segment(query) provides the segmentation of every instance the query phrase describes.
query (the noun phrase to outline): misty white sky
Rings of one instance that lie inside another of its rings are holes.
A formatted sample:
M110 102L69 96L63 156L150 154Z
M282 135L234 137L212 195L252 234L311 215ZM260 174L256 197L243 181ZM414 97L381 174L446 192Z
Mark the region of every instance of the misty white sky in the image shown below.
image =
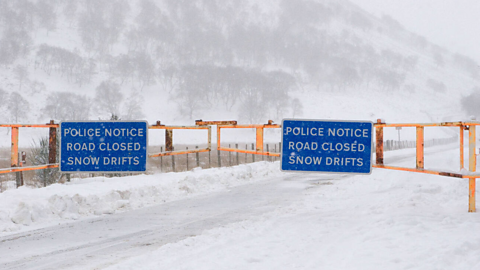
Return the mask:
M480 62L480 1L476 0L349 0L363 8L369 12L379 16L383 14L387 14L398 21L411 31L424 36L432 42L447 48L453 52L458 52L472 57L478 62Z

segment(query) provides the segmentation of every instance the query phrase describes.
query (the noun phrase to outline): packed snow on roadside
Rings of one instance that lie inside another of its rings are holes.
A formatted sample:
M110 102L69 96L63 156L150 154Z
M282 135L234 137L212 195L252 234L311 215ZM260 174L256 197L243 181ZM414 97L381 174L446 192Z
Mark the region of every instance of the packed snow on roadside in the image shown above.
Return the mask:
M263 162L216 169L206 169L196 168L190 172L174 173L167 173L122 177L99 177L83 179L74 179L70 182L65 184L54 184L45 188L22 187L0 193L0 236L16 232L34 229L60 223L67 222L100 215L126 211L211 192L224 190L238 185L261 180L268 176L280 175L279 163Z
M237 223L207 231L200 235L166 245L153 252L121 262L107 269L112 270L149 269L276 269L422 269L480 269L480 214L468 212L468 180L413 173L377 169L371 175L346 177L339 180L320 180L305 191L305 199L287 207L278 207L275 211ZM433 148L426 158L427 167L435 167L458 172L458 150L448 150L439 154ZM386 153L386 159L398 166L414 166L415 158L402 159L402 156L414 153L412 149Z
M273 211L238 222L215 228L177 242L167 244L153 251L121 261L109 266L109 270L134 269L353 269L480 269L480 213L468 213L468 180L462 179L387 170L375 169L371 175L359 175L340 177L321 177L307 185L303 198L287 206L279 206ZM286 173L280 172L278 162L260 162L228 168L197 170L181 173L170 173L117 178L74 179L71 183L39 189L20 188L0 194L1 214L0 229L4 235L65 222L140 208L149 205L189 198L211 192L221 192L239 185L253 185L259 181L277 179L282 182ZM427 169L442 169L458 173L458 150L445 147L426 149L425 165ZM385 161L392 165L413 167L415 163L414 148L385 153ZM295 181L295 173L289 179Z

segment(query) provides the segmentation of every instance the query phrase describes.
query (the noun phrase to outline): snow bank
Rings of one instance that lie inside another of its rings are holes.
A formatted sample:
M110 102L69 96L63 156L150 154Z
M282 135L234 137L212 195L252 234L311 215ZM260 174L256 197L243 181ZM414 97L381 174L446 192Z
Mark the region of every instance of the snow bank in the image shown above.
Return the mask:
M14 190L8 190L0 194L0 233L4 234L9 232L36 228L55 223L81 219L86 217L105 214L112 214L116 212L134 209L175 200L188 196L193 196L206 193L228 189L229 187L243 184L270 176L280 175L279 163L259 162L256 163L232 167L208 169L195 168L193 171L180 173L162 173L151 175L105 178L107 177L99 177L84 179L72 179L72 182L65 184L55 184L45 188L35 189L24 187Z
M480 227L479 214L468 213L468 181L461 179L377 169L369 176L356 176L335 180L320 180L305 192L305 199L290 205L280 207L273 211L251 219L206 231L200 235L187 238L179 242L166 244L158 249L108 267L107 270L160 269L260 269L264 270L293 269L324 269L328 270L355 269L381 269L385 270L408 269L428 270L441 269L480 269L480 235L476 232ZM440 165L441 159L433 158Z

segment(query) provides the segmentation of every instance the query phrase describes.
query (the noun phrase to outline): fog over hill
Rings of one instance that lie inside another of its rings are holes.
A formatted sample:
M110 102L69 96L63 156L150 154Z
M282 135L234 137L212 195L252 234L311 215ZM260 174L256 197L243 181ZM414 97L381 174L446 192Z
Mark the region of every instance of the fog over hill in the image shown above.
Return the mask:
M106 1L84 0L67 1L53 0L23 0L19 1L0 1L0 95L2 99L0 121L11 123L43 123L49 120L145 119L152 123L157 120L170 124L192 124L195 119L223 120L236 119L243 123L264 123L269 119L279 122L284 117L374 120L381 117L391 122L410 122L464 120L472 112L464 110L461 105L478 86L480 71L476 62L466 55L454 54L409 31L391 17L375 17L345 0L270 0L266 1L212 0L195 1L185 0L118 0Z

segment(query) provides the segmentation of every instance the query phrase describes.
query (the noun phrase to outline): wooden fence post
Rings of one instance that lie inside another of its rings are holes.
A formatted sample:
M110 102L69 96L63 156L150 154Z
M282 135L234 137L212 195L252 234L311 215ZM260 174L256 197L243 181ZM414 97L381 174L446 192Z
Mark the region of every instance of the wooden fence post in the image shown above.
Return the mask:
M384 163L383 150L384 152L383 135L383 127L376 127L376 164L379 165L383 165ZM377 122L378 124L382 124L382 120L378 118Z
M240 153L236 152L236 162L238 166L239 164L239 154ZM239 143L235 144L236 149L238 149L238 144Z
M245 153L245 164L247 164L248 155L249 154ZM248 144L246 144L246 148L244 149L248 150Z
M255 160L255 154L252 154L252 161L254 164ZM253 143L252 144L252 150L255 150L255 147Z
M267 142L266 147L267 152L269 152L269 145ZM271 157L267 156L267 161L271 161Z
M175 169L175 155L172 155L172 168L173 172L177 171ZM175 149L173 148L175 147L171 146L172 151Z
M200 167L199 158L199 154L197 151L196 156L196 166L199 167ZM196 150L197 149L200 147L196 146Z

